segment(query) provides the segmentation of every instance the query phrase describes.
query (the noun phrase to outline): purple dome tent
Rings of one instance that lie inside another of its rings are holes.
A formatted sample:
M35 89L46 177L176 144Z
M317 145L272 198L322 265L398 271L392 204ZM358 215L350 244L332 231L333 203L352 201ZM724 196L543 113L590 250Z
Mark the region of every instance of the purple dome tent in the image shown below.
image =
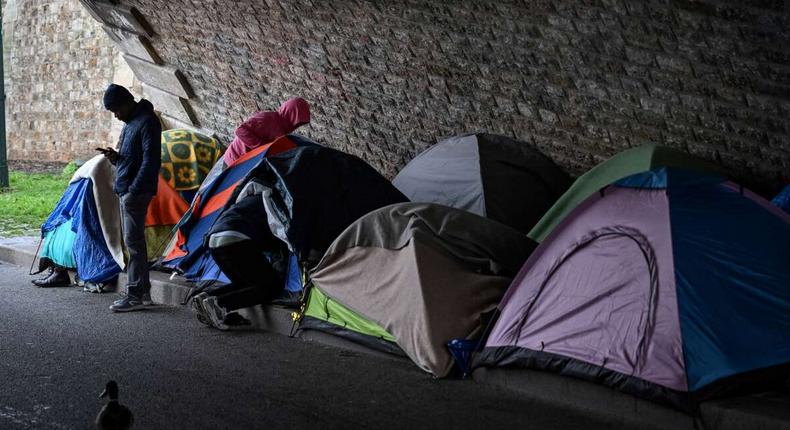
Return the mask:
M498 307L500 315L474 365L489 368L516 367L548 370L605 384L638 396L691 411L700 401L733 392L753 390L784 380L790 371L790 259L783 247L790 242L790 216L756 195L717 176L664 168L626 177L585 200L559 224L529 258Z

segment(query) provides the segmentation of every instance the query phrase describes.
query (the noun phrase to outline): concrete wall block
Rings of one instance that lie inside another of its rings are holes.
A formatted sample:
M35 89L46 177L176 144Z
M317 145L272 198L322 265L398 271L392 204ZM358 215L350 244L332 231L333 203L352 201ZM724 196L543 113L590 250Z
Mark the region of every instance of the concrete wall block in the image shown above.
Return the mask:
M151 63L158 64L162 64L162 61L151 45L148 39L133 33L130 33L122 29L105 25L103 29L107 35L115 44L118 49L125 53Z
M193 94L191 88L183 74L178 70L171 67L161 66L147 62L129 55L124 55L123 57L138 79L143 82L159 89L184 98L190 98Z
M136 8L125 6L120 4L116 5L109 2L98 0L83 0L84 3L90 4L89 8L99 17L101 22L107 25L119 28L143 36L151 37L154 34L152 28Z
M144 95L149 98L154 106L155 110L159 111L186 123L196 126L198 125L197 118L188 101L182 98L148 85L143 85L143 91Z

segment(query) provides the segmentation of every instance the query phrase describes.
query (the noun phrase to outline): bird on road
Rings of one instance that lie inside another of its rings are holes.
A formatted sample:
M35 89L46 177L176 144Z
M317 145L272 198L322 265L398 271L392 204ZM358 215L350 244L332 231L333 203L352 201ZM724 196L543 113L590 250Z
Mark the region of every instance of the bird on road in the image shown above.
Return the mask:
M109 397L109 401L100 411L96 418L95 423L97 428L103 430L126 430L132 427L134 420L133 413L125 406L118 403L118 386L116 382L111 380L107 383L104 391L100 394L100 398Z

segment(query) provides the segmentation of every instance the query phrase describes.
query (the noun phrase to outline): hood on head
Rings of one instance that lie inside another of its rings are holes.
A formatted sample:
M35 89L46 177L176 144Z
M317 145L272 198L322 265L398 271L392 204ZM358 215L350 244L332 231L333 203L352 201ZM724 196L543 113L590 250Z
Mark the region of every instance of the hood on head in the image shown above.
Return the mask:
M152 111L155 109L154 108L151 102L146 99L141 99L138 103L138 108L141 112L144 111Z
M129 118L124 121L128 122L137 117L141 115L153 114L154 108L152 103L145 99L141 99L137 104L133 112Z
M225 162L229 165L248 151L270 142L293 131L298 127L310 121L310 111L308 103L304 99L296 97L288 100L281 105L277 112L267 111L258 112L243 122L235 131L235 136L224 155Z
M288 133L292 130L289 125L281 117L277 112L265 111L255 114L240 125L235 131L235 140L239 141L246 147L250 149L264 144L270 142L278 137Z
M309 104L302 97L296 97L288 100L283 103L278 110L279 115L280 114L284 121L291 125L292 128L289 132L304 124L309 123L310 119L310 111Z

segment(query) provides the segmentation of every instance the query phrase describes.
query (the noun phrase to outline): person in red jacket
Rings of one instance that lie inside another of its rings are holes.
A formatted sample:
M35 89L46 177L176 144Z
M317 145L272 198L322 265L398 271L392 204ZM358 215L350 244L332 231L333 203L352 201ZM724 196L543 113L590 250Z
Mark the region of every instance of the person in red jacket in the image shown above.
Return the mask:
M235 131L235 138L224 153L224 162L228 166L249 151L274 140L279 137L292 132L297 128L310 122L310 109L308 104L304 99L297 97L290 99L283 103L277 111L262 111L255 114L242 123Z

